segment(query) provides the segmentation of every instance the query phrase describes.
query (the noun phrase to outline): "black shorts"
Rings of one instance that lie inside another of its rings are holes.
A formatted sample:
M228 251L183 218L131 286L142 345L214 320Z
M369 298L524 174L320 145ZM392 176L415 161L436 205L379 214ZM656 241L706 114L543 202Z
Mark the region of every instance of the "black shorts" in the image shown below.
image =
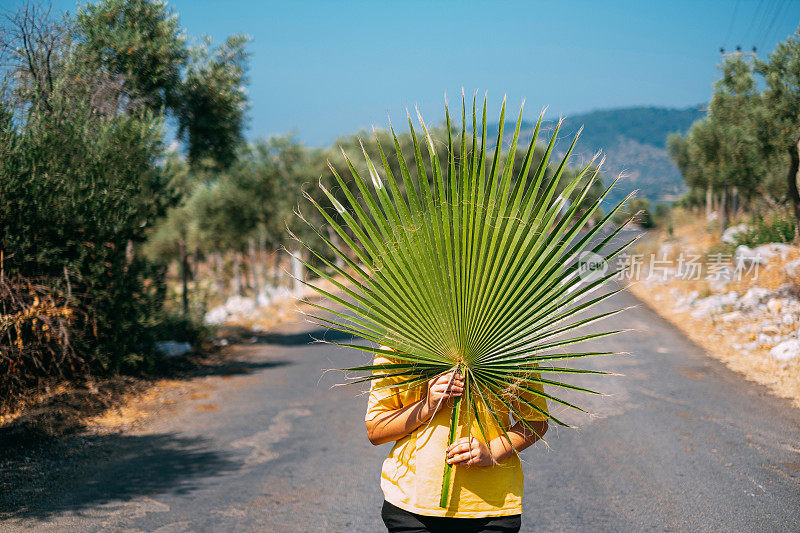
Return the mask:
M384 500L381 516L387 528L390 533L445 533L449 532L468 533L490 532L499 533L516 533L520 531L521 525L521 514L507 516L476 518L435 517L416 514L402 509Z

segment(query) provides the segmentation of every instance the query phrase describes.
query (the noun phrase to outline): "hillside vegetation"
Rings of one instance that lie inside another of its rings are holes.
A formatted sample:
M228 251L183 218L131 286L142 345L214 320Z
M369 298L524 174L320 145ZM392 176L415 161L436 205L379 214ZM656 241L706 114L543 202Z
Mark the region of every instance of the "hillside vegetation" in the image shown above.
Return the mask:
M577 148L576 162L591 158L597 150L602 150L606 157L603 173L608 177L624 172L628 179L621 180L613 193L619 200L632 190L639 189L640 195L654 201L674 200L687 189L677 167L670 159L666 147L667 137L673 133L685 133L695 121L706 114L697 106L680 109L649 106L600 110L566 117L563 122L561 140L557 147L560 152L565 152L572 135L584 126ZM521 136L530 140L534 124L526 122ZM549 121L546 128L552 131L557 121Z

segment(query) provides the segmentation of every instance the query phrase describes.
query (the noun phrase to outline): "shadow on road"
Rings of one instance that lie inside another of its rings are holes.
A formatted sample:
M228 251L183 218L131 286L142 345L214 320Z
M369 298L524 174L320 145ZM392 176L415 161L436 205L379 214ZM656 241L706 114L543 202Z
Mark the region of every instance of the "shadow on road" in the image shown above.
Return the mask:
M157 494L166 491L175 494L184 494L197 489L196 480L236 470L242 464L223 453L212 450L206 439L181 437L173 434L137 435L115 434L91 439L75 438L64 441L52 441L51 446L34 461L30 461L23 451L3 461L0 485L0 519L46 518L54 514L77 512L91 508L92 516L117 513L123 506L126 514L130 514L136 506L145 506L150 511L158 511L163 505L156 502Z
M288 346L297 346L304 345L320 341L335 342L349 342L355 339L351 334L334 330L316 329L314 330L288 334L270 333L266 334L256 335L256 343L261 344L270 344Z
M216 363L208 363L197 366L195 370L191 373L191 377L223 376L242 375L249 374L260 370L280 367L292 364L292 361L282 360L258 361L251 361L234 359L220 361Z
M243 464L237 456L215 449L209 440L170 433L139 435L120 433L101 435L86 431L85 416L101 413L123 399L127 390L135 391L147 386L147 380L160 378L189 379L197 377L246 375L295 363L287 359L253 360L246 351L233 351L166 360L148 377L141 381L120 375L116 388L101 398L88 386L77 386L62 394L53 395L47 403L0 428L0 520L47 519L55 515L88 515L99 518L170 510L158 500L160 493L183 494L196 490L216 476L237 471ZM321 328L297 332L267 333L244 332L233 344L242 347L267 344L299 347L322 340L332 342L353 341L352 335Z
M162 491L183 492L192 490L194 478L211 476L239 468L240 463L210 448L204 440L186 438L171 434L141 435L98 435L88 431L85 422L88 416L100 414L126 400L128 391L144 390L149 381L120 376L100 383L101 391L77 385L51 397L47 401L0 428L0 519L44 518L50 515L100 506L110 501L123 500L118 506L136 505L135 497L151 495ZM286 360L255 361L218 354L168 360L150 378L190 379L195 377L244 375L292 364Z

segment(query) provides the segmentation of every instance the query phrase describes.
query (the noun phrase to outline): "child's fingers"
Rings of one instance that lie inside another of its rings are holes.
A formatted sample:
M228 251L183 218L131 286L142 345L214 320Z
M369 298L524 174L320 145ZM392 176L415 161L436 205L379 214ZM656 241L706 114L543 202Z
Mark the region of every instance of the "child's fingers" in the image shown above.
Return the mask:
M449 455L452 453L460 451L465 451L470 449L471 445L470 437L464 437L457 439L454 443L447 447L447 454Z
M431 389L432 392L437 393L444 395L452 395L454 392L460 395L463 391L463 387L459 386L452 385L448 387L445 383L444 385L434 385Z
M432 387L438 387L443 390L454 389L463 389L464 385L463 382L454 382L450 383L448 380L444 382L436 383Z
M473 457L474 459L474 455L469 452L464 452L455 455L447 460L448 463L452 465L461 465L468 464Z
M464 381L462 376L458 375L454 377L452 372L451 372L435 378L434 384L444 384L446 385L451 383L456 384L463 386Z
M460 397L464 390L464 383L463 378L459 375L453 376L452 371L429 381L428 389L428 393L433 401L439 401L439 399Z

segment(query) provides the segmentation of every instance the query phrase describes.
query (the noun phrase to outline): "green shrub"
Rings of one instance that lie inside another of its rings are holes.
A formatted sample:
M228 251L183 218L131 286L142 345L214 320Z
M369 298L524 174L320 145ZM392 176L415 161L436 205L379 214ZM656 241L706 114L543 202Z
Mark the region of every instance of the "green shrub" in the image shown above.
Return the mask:
M796 230L794 219L779 212L774 212L764 216L760 216L755 218L750 229L746 231L738 233L735 237L736 244L751 247L774 242L783 243L791 242L795 238Z
M719 261L719 257L725 258L727 255L728 261L730 261L735 251L736 246L737 245L723 242L719 242L711 245L705 250L705 261L708 262Z
M162 215L172 199L158 161L162 154L162 125L160 117L146 110L121 113L99 100L95 89L104 80L66 60L55 72L54 92L47 97L46 104L34 106L12 118L13 100L5 95L0 105L0 168L0 246L5 274L11 279L32 280L46 292L69 293L76 312L70 324L69 345L80 365L64 363L55 371L39 365L41 375L75 375L132 369L153 358L152 318L161 312L163 299L163 269L139 256L136 250L145 237L146 228Z

